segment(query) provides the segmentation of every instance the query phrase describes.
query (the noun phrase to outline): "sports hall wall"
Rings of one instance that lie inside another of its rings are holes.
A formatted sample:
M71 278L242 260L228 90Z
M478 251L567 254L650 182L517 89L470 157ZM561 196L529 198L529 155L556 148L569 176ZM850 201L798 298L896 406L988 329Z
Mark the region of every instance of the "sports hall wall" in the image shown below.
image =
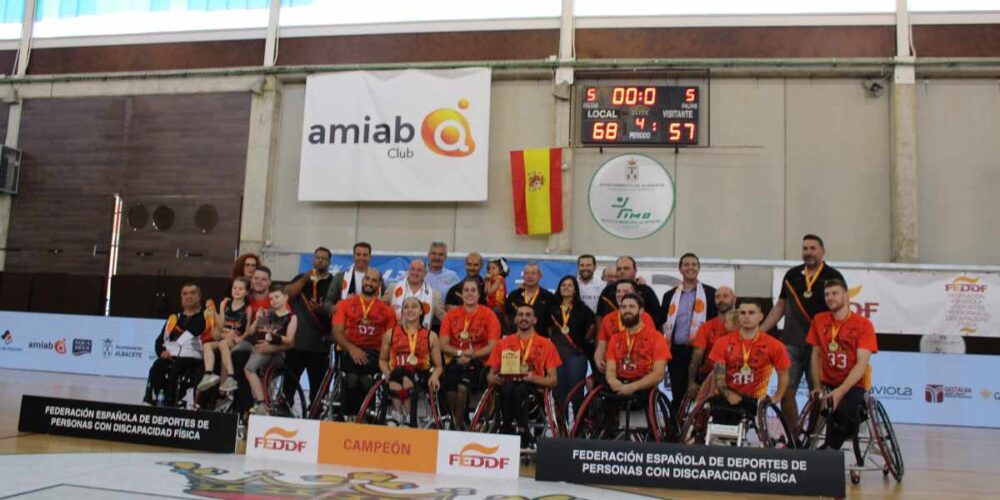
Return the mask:
M431 240L446 240L452 252L545 253L549 239L514 235L508 156L511 150L555 145L556 100L551 70L494 69L491 110L489 200L483 204L304 203L297 200L299 146L301 141L305 69L282 71L261 92L258 66L263 40L235 40L36 47L25 80L0 84L9 101L22 103L18 147L24 152L21 192L12 198L0 296L2 309L100 314L116 193L127 208L135 203L173 208L176 224L168 231L123 228L118 276L113 279L112 315L155 316L172 307L179 282L195 277L215 297L225 288L231 260L239 248L262 251L278 279L292 277L301 253L320 245L345 249L358 240L370 241L378 251L424 251ZM577 29L577 60L625 59L718 61L733 58L736 67L714 72L708 88L711 147L674 150L575 148L569 176L572 188L569 253L668 257L691 251L710 258L797 259L801 235L811 231L825 237L831 261L889 262L890 256L891 92L873 98L861 85L863 79L891 75L892 67L849 71L827 61L891 57L895 52L893 26L758 27ZM919 263L996 264L999 201L989 188L998 182L1000 88L990 71L919 71L916 89L919 214ZM278 69L302 65L455 63L465 61L540 61L558 51L558 29L282 37ZM635 242L605 234L592 220L585 199L591 174L612 155L635 151L652 156L669 170L677 186L677 207L671 220L655 235ZM915 25L914 42L922 58L1000 57L1000 25ZM737 285L745 295L770 296L769 270L738 273ZM762 71L740 60L821 60L814 69ZM207 202L217 207L218 225L204 233L191 223L195 210ZM255 111L270 94L278 99L273 121L263 125ZM260 238L241 238L248 224L261 225Z

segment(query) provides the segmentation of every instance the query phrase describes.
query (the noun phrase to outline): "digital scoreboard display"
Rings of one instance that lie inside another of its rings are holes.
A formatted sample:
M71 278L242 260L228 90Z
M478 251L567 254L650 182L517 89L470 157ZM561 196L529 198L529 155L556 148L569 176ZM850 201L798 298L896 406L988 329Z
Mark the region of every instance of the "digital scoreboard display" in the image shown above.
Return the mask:
M583 145L599 146L628 145L664 146L695 145L699 143L699 124L700 90L699 86L583 86L580 139Z

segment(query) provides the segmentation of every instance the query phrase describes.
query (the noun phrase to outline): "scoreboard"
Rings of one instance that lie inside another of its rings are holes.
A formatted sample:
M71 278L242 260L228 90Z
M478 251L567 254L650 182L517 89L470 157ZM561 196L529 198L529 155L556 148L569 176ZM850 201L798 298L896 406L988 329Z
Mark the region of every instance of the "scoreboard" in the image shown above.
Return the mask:
M642 146L674 146L699 144L699 131L700 88L696 86L638 86L616 85L590 85L582 87L580 140L582 144L588 146L610 146L619 145Z

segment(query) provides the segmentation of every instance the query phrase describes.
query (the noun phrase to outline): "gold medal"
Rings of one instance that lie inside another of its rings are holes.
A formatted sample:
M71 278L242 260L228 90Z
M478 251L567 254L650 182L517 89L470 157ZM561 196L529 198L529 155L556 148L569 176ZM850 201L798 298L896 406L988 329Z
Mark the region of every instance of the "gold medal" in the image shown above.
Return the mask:
M464 330L459 334L460 339L464 340L468 340L470 336L469 332Z
M828 345L828 349L832 352L836 352L839 348L839 346L837 342L830 342Z
M521 364L521 372L524 373L528 373L529 371L529 365L527 364Z
M407 363L413 366L417 365L418 359L416 355L416 345L420 331L420 330L415 331L411 333L404 328L402 329L406 335L410 354L406 359Z
M407 363L411 365L417 365L418 361L417 355L411 354L407 357Z
M809 290L807 290L802 294L804 298L809 299L813 296L812 292Z
M743 365L740 371L741 374L745 376L750 376L752 373L752 369L747 365Z
M631 359L630 357L626 357L622 359L622 363L623 367L627 367L627 366L631 365Z
M565 326L562 326L560 330L563 335L567 335L571 332L570 331L569 327Z
M803 298L809 299L813 296L812 289L813 287L819 277L825 266L825 262L821 262L817 269L815 273L810 276L808 272L808 268L803 268L802 272L805 277L805 282L806 290L802 294Z

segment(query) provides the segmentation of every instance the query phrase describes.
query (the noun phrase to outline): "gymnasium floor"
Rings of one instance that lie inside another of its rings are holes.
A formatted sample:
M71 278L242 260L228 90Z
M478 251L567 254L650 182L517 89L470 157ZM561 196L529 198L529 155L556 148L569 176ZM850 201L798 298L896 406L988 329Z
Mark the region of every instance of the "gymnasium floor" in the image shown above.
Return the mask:
M531 467L522 468L522 478L516 483L382 471L351 470L347 468L248 459L240 455L217 455L139 445L16 432L21 394L29 394L136 403L144 386L141 380L6 370L0 370L0 498L71 498L75 499L162 498L392 498L455 499L478 498L568 499L573 498L727 498L766 497L762 495L710 494L703 492L634 488L626 491L534 481ZM907 468L903 484L898 484L876 472L864 473L860 486L847 485L850 498L940 498L957 499L1000 498L1000 430L906 425L895 425Z

